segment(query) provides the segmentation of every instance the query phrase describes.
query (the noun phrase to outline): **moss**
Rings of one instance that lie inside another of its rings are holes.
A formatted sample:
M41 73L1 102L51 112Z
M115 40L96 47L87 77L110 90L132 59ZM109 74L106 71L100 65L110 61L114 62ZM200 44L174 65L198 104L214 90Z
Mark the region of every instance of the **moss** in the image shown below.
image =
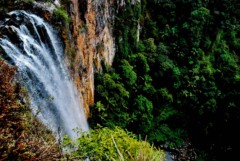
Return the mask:
M53 19L56 21L60 21L64 24L69 24L71 19L69 17L65 9L61 7L59 8L58 8L53 11Z

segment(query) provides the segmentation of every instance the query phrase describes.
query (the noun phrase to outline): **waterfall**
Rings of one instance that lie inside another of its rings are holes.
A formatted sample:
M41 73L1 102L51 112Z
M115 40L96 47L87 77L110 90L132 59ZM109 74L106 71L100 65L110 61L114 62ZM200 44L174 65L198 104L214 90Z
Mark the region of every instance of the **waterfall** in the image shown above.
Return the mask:
M32 112L45 125L54 132L57 132L60 127L62 133L68 135L72 138L77 137L73 129L78 127L84 131L88 131L89 129L82 104L80 100L75 86L72 79L70 78L68 70L64 61L63 49L63 45L57 35L56 31L41 18L33 14L28 13L24 11L13 11L9 13L10 18L0 28L0 32L5 36L1 36L0 41L0 46L5 52L4 58L10 63L17 66L19 75L22 85L27 87L29 94Z

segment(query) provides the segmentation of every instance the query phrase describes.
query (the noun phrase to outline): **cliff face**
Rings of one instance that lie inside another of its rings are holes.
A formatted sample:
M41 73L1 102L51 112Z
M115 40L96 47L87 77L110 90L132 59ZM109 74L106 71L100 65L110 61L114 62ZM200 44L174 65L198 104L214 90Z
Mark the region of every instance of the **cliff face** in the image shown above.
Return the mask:
M113 9L114 4L112 0L100 0L96 1L86 0L71 0L68 10L70 14L71 20L69 28L70 34L68 34L70 41L68 42L74 49L74 54L68 55L69 63L68 63L72 70L72 74L79 93L84 106L85 110L87 116L89 116L89 106L94 104L94 71L101 71L101 61L111 66L114 56L115 52L113 32L112 32L114 20Z

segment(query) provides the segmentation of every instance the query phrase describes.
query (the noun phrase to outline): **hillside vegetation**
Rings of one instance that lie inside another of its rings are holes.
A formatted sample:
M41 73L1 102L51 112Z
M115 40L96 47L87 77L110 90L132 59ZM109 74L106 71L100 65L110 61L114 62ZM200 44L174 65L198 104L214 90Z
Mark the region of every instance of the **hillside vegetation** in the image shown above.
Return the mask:
M91 160L107 160L144 161L148 160L157 161L163 161L165 157L164 152L156 148L145 141L141 141L133 134L116 127L116 128L112 130L107 128L99 128L90 132L79 133L79 138L74 141L67 137L56 139L60 135L53 134L36 119L36 116L32 116L27 99L27 91L21 88L19 83L14 82L15 78L16 68L8 65L0 58L0 144L0 160L53 160L85 160L88 158Z
M36 160L56 160L61 157L60 153L58 143L55 139L50 131L48 130L36 120L35 116L32 116L29 108L27 92L24 88L21 88L20 84L14 81L15 79L16 68L8 66L0 57L0 160L29 160L27 159Z
M121 8L116 16L115 31L117 51L113 67L105 67L102 74L96 74L96 93L96 104L92 110L92 116L91 121L92 125L99 123L104 126L112 127L116 125L146 137L156 145L166 145L168 150L180 147L187 142L191 142L191 148L195 149L198 159L209 160L227 160L237 157L237 151L239 144L239 132L240 110L239 106L240 86L239 60L240 42L239 36L240 26L239 8L240 4L238 0L214 0L210 1L176 0L142 0L141 3L132 4L128 1L125 7ZM138 38L138 31L141 36Z

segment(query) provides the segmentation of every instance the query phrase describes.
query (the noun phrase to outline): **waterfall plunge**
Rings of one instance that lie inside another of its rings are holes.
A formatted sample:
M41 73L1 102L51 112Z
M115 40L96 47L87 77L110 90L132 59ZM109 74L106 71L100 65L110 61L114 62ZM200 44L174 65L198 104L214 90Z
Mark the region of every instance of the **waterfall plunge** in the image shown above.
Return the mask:
M89 129L82 105L78 96L78 94L73 82L70 78L64 61L62 45L56 33L51 26L44 22L44 20L37 16L23 11L14 11L9 13L12 18L5 23L5 26L0 26L0 31L4 30L8 32L0 39L0 45L6 53L7 60L17 66L18 66L18 71L22 84L26 86L28 90L30 98L31 106L34 115L37 115L38 119L55 133L60 128L63 134L68 134L71 138L75 138L77 136L73 131L74 128L79 128L87 132Z

